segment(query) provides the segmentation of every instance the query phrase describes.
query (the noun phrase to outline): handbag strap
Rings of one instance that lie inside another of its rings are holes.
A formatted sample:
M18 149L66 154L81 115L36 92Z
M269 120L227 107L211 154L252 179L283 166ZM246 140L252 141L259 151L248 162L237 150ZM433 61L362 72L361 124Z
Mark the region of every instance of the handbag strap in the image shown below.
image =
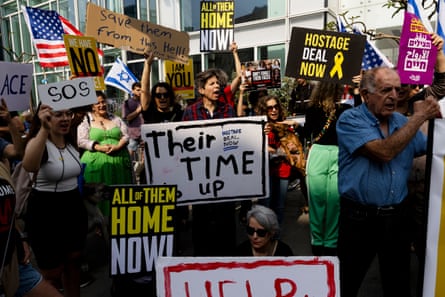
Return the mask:
M335 116L336 111L334 108L330 113L330 114L325 124L319 134L312 140L312 144L315 143L321 139L322 137L326 132L330 126L332 122L336 119L336 114Z

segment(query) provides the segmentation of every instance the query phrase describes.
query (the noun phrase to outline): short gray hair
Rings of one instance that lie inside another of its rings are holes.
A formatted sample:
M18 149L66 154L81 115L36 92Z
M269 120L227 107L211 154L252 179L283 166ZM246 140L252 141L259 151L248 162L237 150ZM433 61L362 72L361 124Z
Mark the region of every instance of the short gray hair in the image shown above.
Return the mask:
M277 217L274 211L271 209L267 207L260 205L256 204L247 212L247 216L246 217L248 223L250 218L255 218L260 225L264 227L265 230L271 232L275 234L279 234L280 230L280 229Z

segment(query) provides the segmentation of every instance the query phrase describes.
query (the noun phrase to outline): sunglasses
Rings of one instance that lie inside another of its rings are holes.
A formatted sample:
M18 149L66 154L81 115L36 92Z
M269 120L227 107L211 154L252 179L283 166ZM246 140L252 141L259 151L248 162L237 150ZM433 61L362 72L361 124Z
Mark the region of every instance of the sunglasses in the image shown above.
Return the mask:
M267 235L268 231L264 229L256 229L249 226L246 226L246 231L248 235L253 236L254 233L256 233L258 237L265 237Z
M273 109L279 110L279 105L278 104L271 106L267 106L267 110L270 111L275 110Z
M155 97L160 98L168 98L168 93L155 93Z

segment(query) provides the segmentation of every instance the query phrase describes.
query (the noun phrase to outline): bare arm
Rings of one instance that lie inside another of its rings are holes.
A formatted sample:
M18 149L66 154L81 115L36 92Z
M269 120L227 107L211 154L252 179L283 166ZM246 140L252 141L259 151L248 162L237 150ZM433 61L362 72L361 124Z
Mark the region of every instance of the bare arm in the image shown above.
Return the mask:
M141 107L143 111L147 110L149 106L151 101L150 84L150 79L151 65L153 61L154 57L152 52L150 52L146 57L145 61L144 62L144 66L142 75L141 80Z
M361 153L376 161L389 162L404 149L415 135L423 123L427 120L434 118L439 112L439 105L433 97L429 97L422 101L415 102L414 107L415 112L414 113L403 127L384 139L373 140L365 144L360 150ZM380 125L382 129L384 126Z
M38 112L38 116L42 124L42 125L35 137L30 140L26 146L24 156L22 161L24 169L30 172L36 172L39 170L41 162L46 146L46 140L48 139L50 128L51 108L46 105L41 105Z
M122 110L123 112L122 117L129 122L130 122L134 119L139 116L139 115L142 111L142 106L140 103L139 105L133 112L129 113L128 112L128 105L125 101L122 105Z
M238 53L238 47L236 43L237 42L232 42L231 46L231 50L233 54L235 66L236 76L232 81L231 86L231 91L233 95L236 93L241 84L241 80L242 74L241 65Z
M239 99L238 97L237 108L237 115L238 117L245 116L245 111L243 109L243 103L244 91L246 87L245 83L240 86Z
M435 33L432 33L431 36L433 45L438 49L437 57L435 65L435 75L434 80L431 86L426 88L424 98L431 95L437 98L441 98L445 96L445 56L443 52L443 44L444 42L442 38Z

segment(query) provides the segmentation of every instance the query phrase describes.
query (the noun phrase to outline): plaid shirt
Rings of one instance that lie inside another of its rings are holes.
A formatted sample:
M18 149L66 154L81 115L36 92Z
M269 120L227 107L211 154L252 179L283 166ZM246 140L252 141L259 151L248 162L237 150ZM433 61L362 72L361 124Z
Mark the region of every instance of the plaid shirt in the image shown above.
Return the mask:
M235 111L232 106L218 101L215 109L212 116L204 106L203 102L204 101L200 100L195 103L187 107L184 112L182 119L184 121L202 120L213 119L217 119L235 117L236 115Z

